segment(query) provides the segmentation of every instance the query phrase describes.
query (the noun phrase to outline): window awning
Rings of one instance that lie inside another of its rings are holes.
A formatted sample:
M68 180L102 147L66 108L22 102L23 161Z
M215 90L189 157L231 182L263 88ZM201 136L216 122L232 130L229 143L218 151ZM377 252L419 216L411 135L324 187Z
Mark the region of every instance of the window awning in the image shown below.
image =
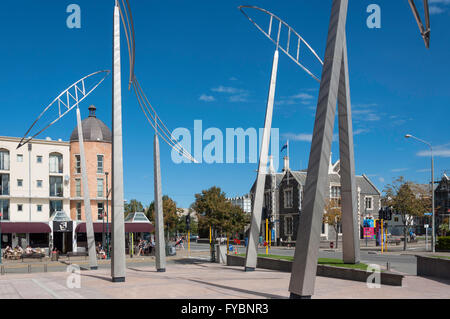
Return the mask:
M50 227L47 223L35 222L2 222L0 228L1 226L1 233L9 234L14 233L48 233L52 232Z
M136 222L132 223L125 222L125 232L130 233L134 232L132 233L145 232L150 233L154 232L154 226L150 223L140 223ZM111 223L105 224L101 222L96 222L92 224L94 228L94 233L102 233L104 229L106 233L107 226L110 233L111 231ZM78 224L75 230L76 233L86 233L86 223L82 223ZM103 227L104 224L104 228Z

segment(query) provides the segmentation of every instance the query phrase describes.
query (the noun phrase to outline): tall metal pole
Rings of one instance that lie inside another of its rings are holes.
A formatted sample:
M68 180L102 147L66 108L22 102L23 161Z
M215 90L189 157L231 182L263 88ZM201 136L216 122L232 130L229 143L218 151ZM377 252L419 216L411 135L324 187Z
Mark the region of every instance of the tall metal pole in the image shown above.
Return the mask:
M245 271L251 271L255 270L257 261L257 246L260 233L262 208L263 204L264 188L267 171L268 154L272 121L273 109L275 94L277 75L279 54L278 47L274 54L271 78L266 111L265 123L262 140L257 177L253 207L251 219L251 223L249 237L246 252Z
M124 282L126 270L125 251L124 207L123 182L123 157L122 134L122 112L121 89L121 73L120 28L120 19L119 4L116 0L114 11L113 51L113 102L112 111L113 125L112 168L112 247L111 276L113 282Z
M3 220L3 200L0 200L0 231L0 266L2 263L2 253L1 246L3 241L2 238L1 227Z
M110 257L109 246L110 237L109 230L109 211L108 204L109 206L108 199L109 195L108 182L108 177L109 173L107 172L105 172L106 180L106 215L107 219L106 228L106 251L107 259L111 258Z
M434 184L434 163L433 150L431 145L430 143L431 157L431 182L432 202L432 252L435 253L436 230L435 229L435 203Z
M331 147L336 109L336 103L339 95L339 105L347 99L340 95L349 93L348 89L341 83L342 75L342 61L345 49L345 34L348 5L348 0L333 0L324 64L322 75L310 154L305 189L305 193L298 228L294 259L289 288L292 298L309 298L313 295L316 277L322 219L325 205L326 195L325 191L329 184L328 170L331 153ZM347 174L351 174L351 165L349 165ZM343 216L352 212L343 210ZM347 186L351 185L351 175L350 179L347 182ZM351 134L350 127L346 134ZM344 197L350 199L355 195ZM340 149L342 147L340 138Z
M83 189L86 224L87 245L89 256L89 265L91 270L94 270L98 268L96 252L95 244L95 240L92 215L87 175L86 161L84 147L84 141L82 129L80 110L77 106L76 112L77 116L77 122L79 142L82 180Z
M163 205L162 194L161 176L160 159L159 139L156 131L155 130L154 145L154 198L155 220L155 235L156 239L155 246L155 264L157 272L165 272L166 264L165 244L164 233Z

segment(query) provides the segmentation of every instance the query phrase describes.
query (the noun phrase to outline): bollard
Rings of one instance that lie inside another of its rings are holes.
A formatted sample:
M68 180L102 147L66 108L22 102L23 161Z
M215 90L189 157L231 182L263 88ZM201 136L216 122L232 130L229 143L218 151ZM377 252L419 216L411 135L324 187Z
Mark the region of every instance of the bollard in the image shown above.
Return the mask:
M387 262L387 271L390 271L390 262Z
M0 273L1 275L5 275L5 269L3 265L0 267Z
M44 264L44 272L46 273L47 272L47 268L48 264Z
M31 264L28 264L28 273L31 273Z

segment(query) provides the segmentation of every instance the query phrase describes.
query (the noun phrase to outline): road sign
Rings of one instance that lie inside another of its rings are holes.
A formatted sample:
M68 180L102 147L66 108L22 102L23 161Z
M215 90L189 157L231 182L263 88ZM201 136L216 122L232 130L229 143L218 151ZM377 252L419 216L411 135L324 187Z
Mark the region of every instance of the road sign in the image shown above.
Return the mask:
M430 225L426 224L425 223L424 228L428 229L426 228L429 228L429 226Z
M374 228L372 227L364 227L364 238L372 238L374 235Z
M431 216L433 214L431 213L424 213L424 215Z

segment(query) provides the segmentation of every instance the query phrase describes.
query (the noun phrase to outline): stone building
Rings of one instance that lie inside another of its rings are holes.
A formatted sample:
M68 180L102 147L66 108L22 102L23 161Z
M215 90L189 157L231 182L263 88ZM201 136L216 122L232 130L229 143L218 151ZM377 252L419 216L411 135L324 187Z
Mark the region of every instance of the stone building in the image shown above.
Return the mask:
M302 203L307 172L306 170L295 171L290 169L289 164L289 158L285 156L283 172L279 173L274 172L273 168L270 168L269 173L266 178L265 193L263 206L271 216L275 231L274 240L288 242L295 242L297 235L299 217L302 211ZM361 237L364 218L378 218L378 212L381 206L381 193L374 185L366 175L356 175L358 222L360 226L360 235ZM326 196L339 202L341 197L340 170L340 161L332 164L330 160L329 171L329 187L325 190ZM331 240L335 239L336 235L334 228L324 223L322 226L321 238L325 240ZM252 199L254 193L255 183L251 189ZM339 234L341 237L341 227L338 227ZM261 228L262 233L265 231Z

